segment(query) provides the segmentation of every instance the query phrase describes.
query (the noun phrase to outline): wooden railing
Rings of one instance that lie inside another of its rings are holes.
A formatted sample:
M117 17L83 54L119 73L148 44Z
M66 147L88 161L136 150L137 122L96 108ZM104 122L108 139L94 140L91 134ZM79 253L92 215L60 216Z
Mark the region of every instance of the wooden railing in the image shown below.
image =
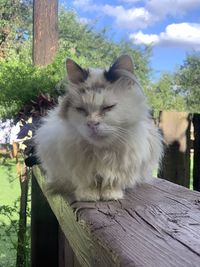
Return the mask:
M159 125L163 133L166 145L167 144L160 174L165 180L153 177L149 182L135 188L127 190L123 200L102 202L77 202L67 196L55 195L48 195L45 190L45 177L38 166L33 167L32 202L32 254L31 259L33 267L74 267L83 266L98 267L137 266L152 267L156 266L163 267L168 266L181 267L200 266L200 192L191 191L185 187L189 187L191 172L190 167L191 155L193 155L193 173L195 189L199 190L200 179L199 175L200 143L200 125L200 115L191 116L187 113L179 113L163 112L160 117ZM186 186L176 185L169 180Z
M183 267L200 267L200 193L186 189L186 188L158 178L151 179L149 182L137 187L132 190L127 190L124 200L103 202L77 202L60 195L47 195L45 191L45 184L44 177L38 166L33 168L32 217L32 267L48 266L56 267L89 266L93 267L142 266L157 266L162 267L166 266Z

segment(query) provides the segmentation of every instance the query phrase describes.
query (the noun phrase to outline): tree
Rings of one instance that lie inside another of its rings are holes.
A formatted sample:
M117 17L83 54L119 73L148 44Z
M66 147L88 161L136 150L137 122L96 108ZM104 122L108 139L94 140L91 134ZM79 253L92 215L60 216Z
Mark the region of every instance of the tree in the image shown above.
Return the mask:
M168 73L164 73L157 82L152 85L147 91L147 95L150 103L153 108L156 112L157 114L159 111L166 110L172 110L183 111L185 108L185 103L184 99L179 90L179 88L176 84L174 80L174 76Z
M145 86L148 84L149 77L149 68L148 64L150 52L150 49L141 49L133 47L131 43L122 41L118 43L114 42L107 37L106 30L99 31L95 31L95 25L89 25L81 24L79 18L75 12L69 11L62 8L59 13L59 49L56 57L53 63L45 67L37 67L32 65L32 58L31 53L32 49L31 40L31 31L29 38L23 38L19 51L14 49L15 38L12 41L13 53L6 53L6 57L0 58L0 109L0 117L9 117L14 115L26 104L32 100L36 99L40 93L50 93L52 96L58 94L55 89L62 88L67 86L66 80L61 81L65 75L64 59L68 56L84 67L101 67L109 66L121 53L129 53L133 58L135 66L135 71L142 85ZM17 26L20 27L20 24L15 23L13 32L17 32ZM28 2L30 7L30 1L26 1L14 0L17 2ZM8 20L8 24L12 26L12 21ZM28 25L28 14L25 21ZM21 11L15 17L20 17ZM27 30L29 26L22 28Z
M176 81L179 86L183 96L184 96L187 106L187 110L195 112L199 112L200 110L199 106L200 100L200 54L199 52L195 52L193 53L188 55L184 63L177 72L176 75Z
M23 48L23 44L31 37L32 31L32 0L1 0L0 3L0 58L5 58L10 55L14 52L19 54Z
M115 59L122 53L127 53L131 55L134 61L135 67L135 71L141 83L145 85L149 79L149 65L150 49L148 48L142 49L134 47L132 43L127 41L120 41L119 43L115 43L107 37L107 32L108 30L104 28L100 31L95 30L95 23L88 24L84 24L80 23L80 19L74 11L70 12L63 8L60 9L59 16L59 39L60 49L66 54L70 53L74 60L75 60L80 64L84 66L101 67L101 68L108 67L112 62Z

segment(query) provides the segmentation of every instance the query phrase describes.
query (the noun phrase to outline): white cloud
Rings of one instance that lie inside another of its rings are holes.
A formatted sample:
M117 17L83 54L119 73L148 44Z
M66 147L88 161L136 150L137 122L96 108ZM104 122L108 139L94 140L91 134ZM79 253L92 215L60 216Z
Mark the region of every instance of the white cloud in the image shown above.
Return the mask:
M136 44L144 44L148 45L153 44L153 45L157 44L159 40L159 36L155 34L145 34L141 31L138 32L133 34L128 35L130 36L128 37Z
M118 0L119 2L132 3L143 2L143 0Z
M129 36L132 41L136 44L145 44L149 45L151 44L157 46L172 46L176 47L180 46L200 50L200 24L190 23L180 23L178 24L171 24L166 27L165 31L160 33L159 35L153 34L145 34L141 31L140 31Z
M92 0L76 0L72 3L78 8L82 7L81 8L86 11L99 12L100 10L101 14L103 14L114 18L115 22L119 27L126 28L136 29L141 28L146 28L149 24L152 19L153 22L154 18L151 15L146 9L142 7L134 8L126 8L121 5L117 5L117 6L105 4L106 5L98 5L93 3Z
M200 1L198 0L154 0L148 0L145 6L146 9L153 14L157 16L161 19L162 19L167 16L170 15L172 16L183 15L187 13L191 10L196 9L194 8L200 7Z
M73 3L73 4L78 7L80 6L80 7L84 6L88 6L93 3L92 2L91 0L74 0Z
M142 7L138 8L134 8L126 9L122 6L118 6L104 5L101 10L102 10L104 14L108 15L115 18L117 25L124 28L129 28L134 29L141 28L145 28L153 18L149 12L145 9Z
M74 0L73 3L76 8L81 8L82 10L94 12L98 13L99 11L102 15L106 15L114 18L114 21L119 27L133 29L142 29L154 24L162 20L168 16L176 17L185 14L194 9L200 7L200 0L139 0L121 0L120 2L128 3L132 7L127 8L123 5L118 5L100 4L92 0ZM139 7L134 6L136 2L141 2Z
M85 17L79 17L78 19L80 23L85 25L90 23L91 21L91 20Z

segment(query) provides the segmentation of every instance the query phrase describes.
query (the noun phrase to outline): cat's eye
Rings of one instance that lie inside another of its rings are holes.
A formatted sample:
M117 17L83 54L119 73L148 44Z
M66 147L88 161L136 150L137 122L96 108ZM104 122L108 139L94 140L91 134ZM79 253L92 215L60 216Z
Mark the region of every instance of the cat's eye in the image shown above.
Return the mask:
M87 110L85 108L81 107L76 107L75 109L80 113L84 115L87 115Z
M109 111L115 107L117 105L115 104L112 105L104 106L102 109L104 112Z

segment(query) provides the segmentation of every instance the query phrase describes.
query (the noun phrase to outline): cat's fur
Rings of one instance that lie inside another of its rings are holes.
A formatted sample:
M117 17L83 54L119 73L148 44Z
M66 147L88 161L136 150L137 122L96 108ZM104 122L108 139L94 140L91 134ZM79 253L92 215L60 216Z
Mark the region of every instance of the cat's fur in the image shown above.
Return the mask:
M152 172L154 168L158 163L162 153L162 142L161 137L150 118L148 108L142 91L133 73L133 64L131 58L127 55L123 55L111 66L109 70L83 69L69 58L66 62L68 77L70 83L68 91L59 104L44 120L43 125L38 129L35 139L37 147L37 154L47 175L47 182L50 183L55 191L62 192L73 190L77 200L95 201L100 199L104 200L119 199L123 197L123 192L125 188L131 187L152 176Z

